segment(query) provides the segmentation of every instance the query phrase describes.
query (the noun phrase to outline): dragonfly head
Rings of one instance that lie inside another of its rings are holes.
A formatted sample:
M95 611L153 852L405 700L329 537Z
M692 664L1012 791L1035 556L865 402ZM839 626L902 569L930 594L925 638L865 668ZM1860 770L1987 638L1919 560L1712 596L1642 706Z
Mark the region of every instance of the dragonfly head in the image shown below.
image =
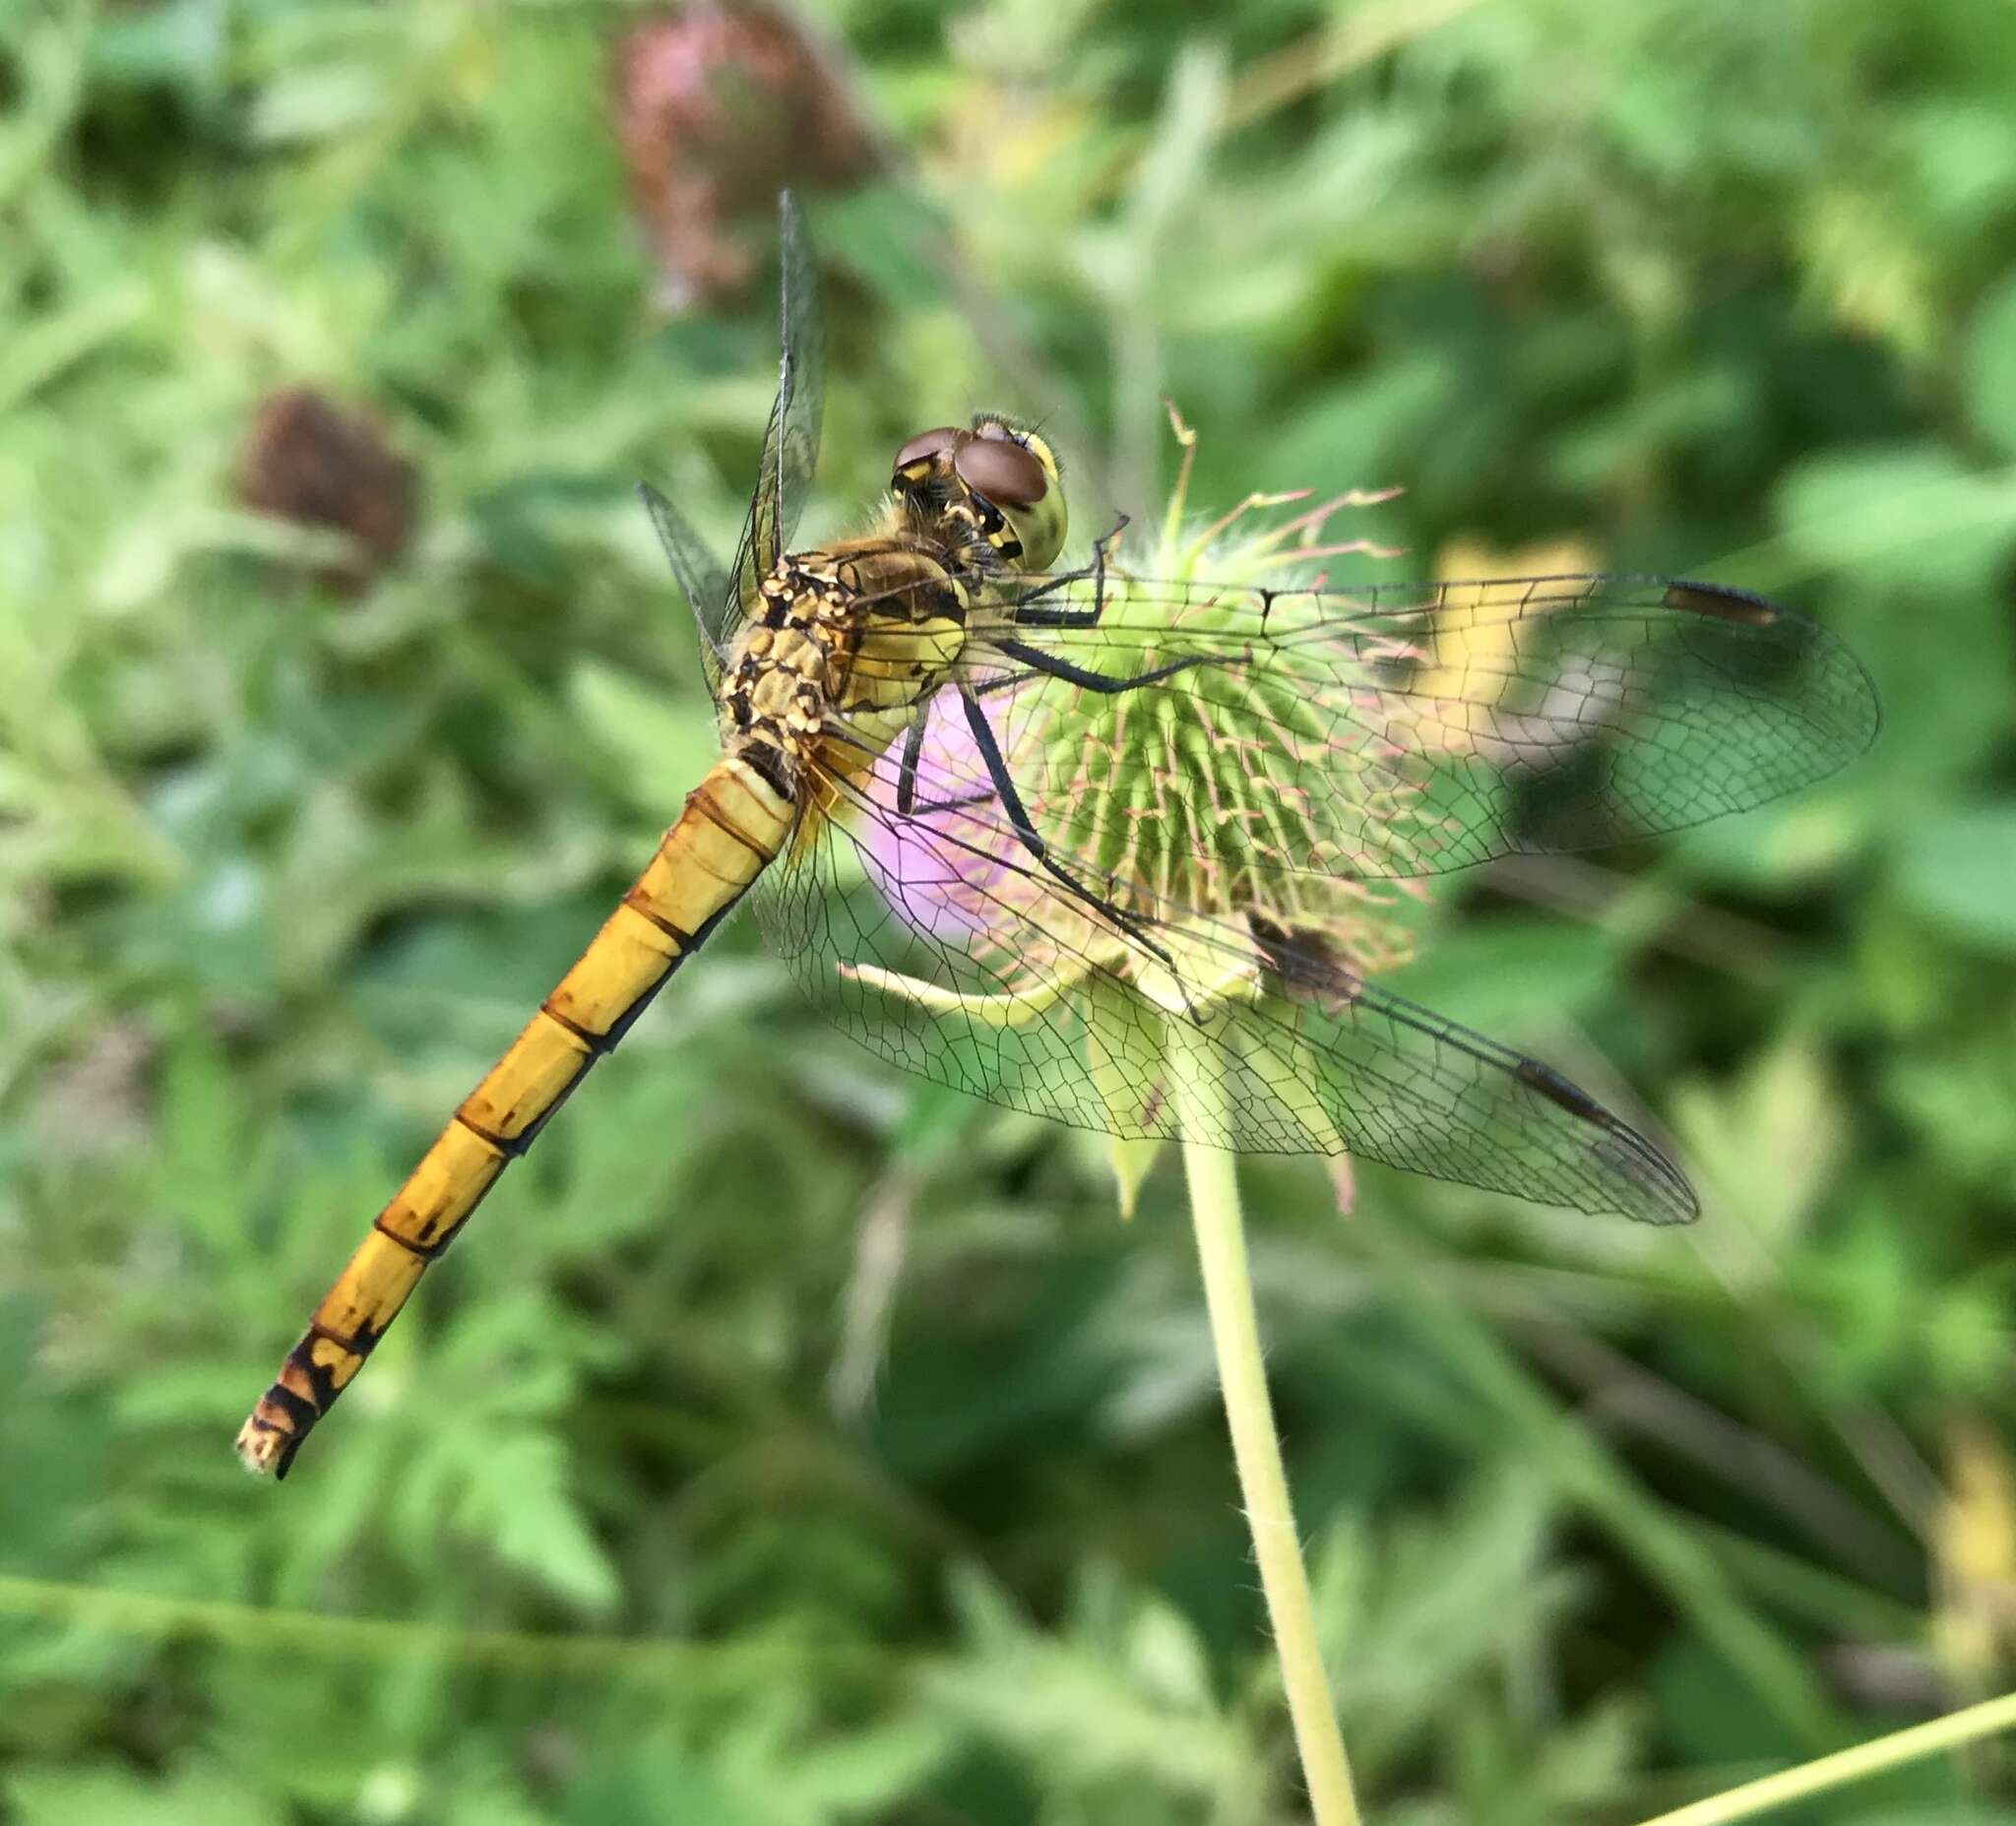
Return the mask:
M1000 413L976 413L970 428L942 426L915 435L900 447L893 464L892 488L917 513L972 525L1004 563L1025 570L1041 570L1053 561L1064 544L1067 517L1059 462L1050 445L1038 431Z

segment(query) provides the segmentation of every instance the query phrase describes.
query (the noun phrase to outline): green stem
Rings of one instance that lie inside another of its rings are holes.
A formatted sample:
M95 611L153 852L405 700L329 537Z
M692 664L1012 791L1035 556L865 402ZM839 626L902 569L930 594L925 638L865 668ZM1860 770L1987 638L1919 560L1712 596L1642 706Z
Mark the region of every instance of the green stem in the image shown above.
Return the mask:
M2008 1694L1769 1776L1643 1822L1643 1826L1722 1826L1984 1736L1996 1731L2016 1728L2016 1694Z
M1233 1154L1185 1141L1182 1153L1220 1379L1242 1495L1315 1826L1355 1826L1360 1819L1317 1638L1313 1609L1268 1391L1247 1260ZM1192 1133L1222 1130L1220 1114L1197 1106L1205 1094L1192 1073L1178 1073L1188 1079L1184 1127Z

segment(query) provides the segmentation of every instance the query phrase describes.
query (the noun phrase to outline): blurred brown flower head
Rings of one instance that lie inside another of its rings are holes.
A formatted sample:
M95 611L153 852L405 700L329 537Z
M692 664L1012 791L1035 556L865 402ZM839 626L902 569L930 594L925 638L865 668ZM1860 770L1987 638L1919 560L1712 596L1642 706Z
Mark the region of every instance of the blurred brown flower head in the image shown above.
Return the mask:
M391 448L378 426L369 417L345 411L311 388L292 388L268 396L255 415L240 461L239 492L248 505L303 525L348 533L361 547L358 561L333 568L328 579L340 587L357 588L400 555L411 536L415 515L416 484L413 468Z
M633 28L616 45L612 105L637 216L659 270L657 297L663 309L675 310L732 295L758 271L764 239L776 220L776 194L784 187L812 189L842 186L864 174L872 162L869 137L836 71L802 25L785 11L757 6L700 4L664 12Z

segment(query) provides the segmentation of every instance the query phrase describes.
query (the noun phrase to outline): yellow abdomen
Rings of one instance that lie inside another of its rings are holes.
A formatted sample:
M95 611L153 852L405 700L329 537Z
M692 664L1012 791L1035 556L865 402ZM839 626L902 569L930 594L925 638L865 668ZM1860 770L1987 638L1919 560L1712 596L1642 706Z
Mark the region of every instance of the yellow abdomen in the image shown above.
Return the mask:
M446 1247L511 1159L522 1153L598 1057L612 1049L657 990L742 896L784 846L796 819L796 807L748 765L732 757L717 764L692 793L647 868L512 1045L462 1104L364 1237L237 1436L238 1455L251 1469L283 1476L309 1430L356 1374L431 1261Z

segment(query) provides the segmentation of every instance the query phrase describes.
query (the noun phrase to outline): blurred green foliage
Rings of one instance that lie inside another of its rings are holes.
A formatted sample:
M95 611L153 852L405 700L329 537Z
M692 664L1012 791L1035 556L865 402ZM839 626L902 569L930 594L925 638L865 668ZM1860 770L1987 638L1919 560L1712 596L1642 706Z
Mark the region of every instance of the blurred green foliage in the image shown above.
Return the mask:
M585 940L712 749L691 633L630 486L652 476L725 547L739 518L775 367L769 294L662 318L607 106L620 7L14 1L0 27L0 1817L25 1826L322 1822L1261 1826L1296 1817L1293 1767L1242 1545L1176 1176L1158 1172L1123 1228L1101 1145L889 1074L826 1031L740 923L681 979L494 1198L281 1489L243 1479L228 1440L314 1298L420 1146ZM834 297L828 457L809 531L857 517L903 435L988 403L1045 413L1072 448L1080 538L1166 486L1166 393L1202 433L1193 501L1228 506L1251 488L1406 485L1364 528L1415 556L1570 540L1594 561L1767 588L1844 630L1876 674L1888 721L1874 759L1792 803L1651 850L1454 882L1404 987L1657 1113L1699 1177L1709 1213L1687 1235L1638 1233L1366 1169L1349 1223L1315 1163L1252 1164L1257 1278L1347 1732L1378 1817L1399 1826L1618 1820L2009 1683L2016 1567L2008 1227L2016 1216L2016 13L1973 0L1257 3L858 4L826 18L903 168L813 208ZM417 478L411 542L359 583L344 541L242 506L237 472L261 401L302 385L376 420ZM1988 1751L1922 1766L1788 1819L2015 1821L2006 1760Z

